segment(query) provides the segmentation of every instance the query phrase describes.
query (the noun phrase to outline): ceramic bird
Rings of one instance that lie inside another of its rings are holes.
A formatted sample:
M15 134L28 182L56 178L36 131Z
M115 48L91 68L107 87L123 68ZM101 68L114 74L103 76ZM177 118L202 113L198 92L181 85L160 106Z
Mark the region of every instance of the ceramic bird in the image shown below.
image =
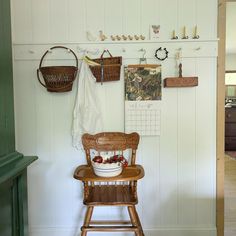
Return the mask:
M133 37L130 35L128 35L129 40L133 40Z
M125 40L127 40L127 36L123 35L122 34L122 39Z
M93 35L92 34L90 31L86 31L86 35L88 40L91 41L96 41L96 37Z
M110 36L112 41L115 41L116 40L115 36L112 35Z
M100 40L103 41L107 39L107 38L103 32L104 31L100 30L99 33Z

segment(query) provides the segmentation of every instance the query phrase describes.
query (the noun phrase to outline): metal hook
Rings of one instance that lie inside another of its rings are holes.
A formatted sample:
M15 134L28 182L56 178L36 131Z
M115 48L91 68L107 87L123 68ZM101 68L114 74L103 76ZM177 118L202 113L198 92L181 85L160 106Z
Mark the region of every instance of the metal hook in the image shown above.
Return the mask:
M142 48L138 51L143 52L142 58L145 58L146 52L147 51L143 48Z
M78 52L81 53L90 54L97 55L99 53L99 49L97 48L93 50L89 50L86 48L82 48L78 46L77 49Z
M139 59L139 63L141 64L143 62L147 63L147 59L145 58L146 52L147 51L143 48L142 48L138 51L143 52L142 58Z

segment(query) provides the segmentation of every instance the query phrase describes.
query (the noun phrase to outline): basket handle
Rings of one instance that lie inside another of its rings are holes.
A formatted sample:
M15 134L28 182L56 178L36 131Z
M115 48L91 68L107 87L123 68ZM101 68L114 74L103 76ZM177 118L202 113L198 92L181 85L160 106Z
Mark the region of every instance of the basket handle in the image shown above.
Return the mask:
M111 57L113 57L109 51L110 50L104 50L103 53L102 53L100 58L103 59L104 54L107 52L110 56Z
M40 61L39 68L43 65L42 64L44 58L47 54L48 53L52 50L58 48L60 48L68 50L70 53L71 51L74 56L76 61L76 66L78 70L78 59L76 55L73 50L72 50L69 48L62 46L55 46L53 47L52 47L44 53Z
M39 71L39 69L37 69L37 77L39 82L43 87L47 88L47 86L41 82Z

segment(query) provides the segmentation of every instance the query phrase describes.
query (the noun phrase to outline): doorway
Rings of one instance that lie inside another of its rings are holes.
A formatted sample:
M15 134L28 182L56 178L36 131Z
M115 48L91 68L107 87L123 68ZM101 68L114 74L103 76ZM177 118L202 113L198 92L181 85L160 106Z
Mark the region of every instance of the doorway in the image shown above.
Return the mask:
M219 40L218 55L218 66L217 70L218 74L217 85L217 148L217 194L216 213L217 235L220 236L224 236L224 226L225 226L224 221L225 221L224 212L225 205L224 200L224 187L225 167L224 163L225 157L225 76L226 42L226 5L230 2L236 2L236 0L218 0L218 36ZM226 236L230 235L225 235Z
M227 1L226 6L226 40L225 63L225 128L225 162L224 189L224 236L232 236L236 235L236 169L236 42L236 33L235 29L236 13L236 1L232 2Z

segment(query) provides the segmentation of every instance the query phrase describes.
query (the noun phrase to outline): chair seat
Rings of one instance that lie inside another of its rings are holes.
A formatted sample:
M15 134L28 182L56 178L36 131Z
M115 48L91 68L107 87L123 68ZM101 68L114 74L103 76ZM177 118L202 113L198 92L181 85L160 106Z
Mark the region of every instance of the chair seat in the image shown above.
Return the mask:
M93 186L89 186L89 193L88 197L84 200L84 204L87 205L133 205L137 204L138 201L132 189L129 185L97 185Z

